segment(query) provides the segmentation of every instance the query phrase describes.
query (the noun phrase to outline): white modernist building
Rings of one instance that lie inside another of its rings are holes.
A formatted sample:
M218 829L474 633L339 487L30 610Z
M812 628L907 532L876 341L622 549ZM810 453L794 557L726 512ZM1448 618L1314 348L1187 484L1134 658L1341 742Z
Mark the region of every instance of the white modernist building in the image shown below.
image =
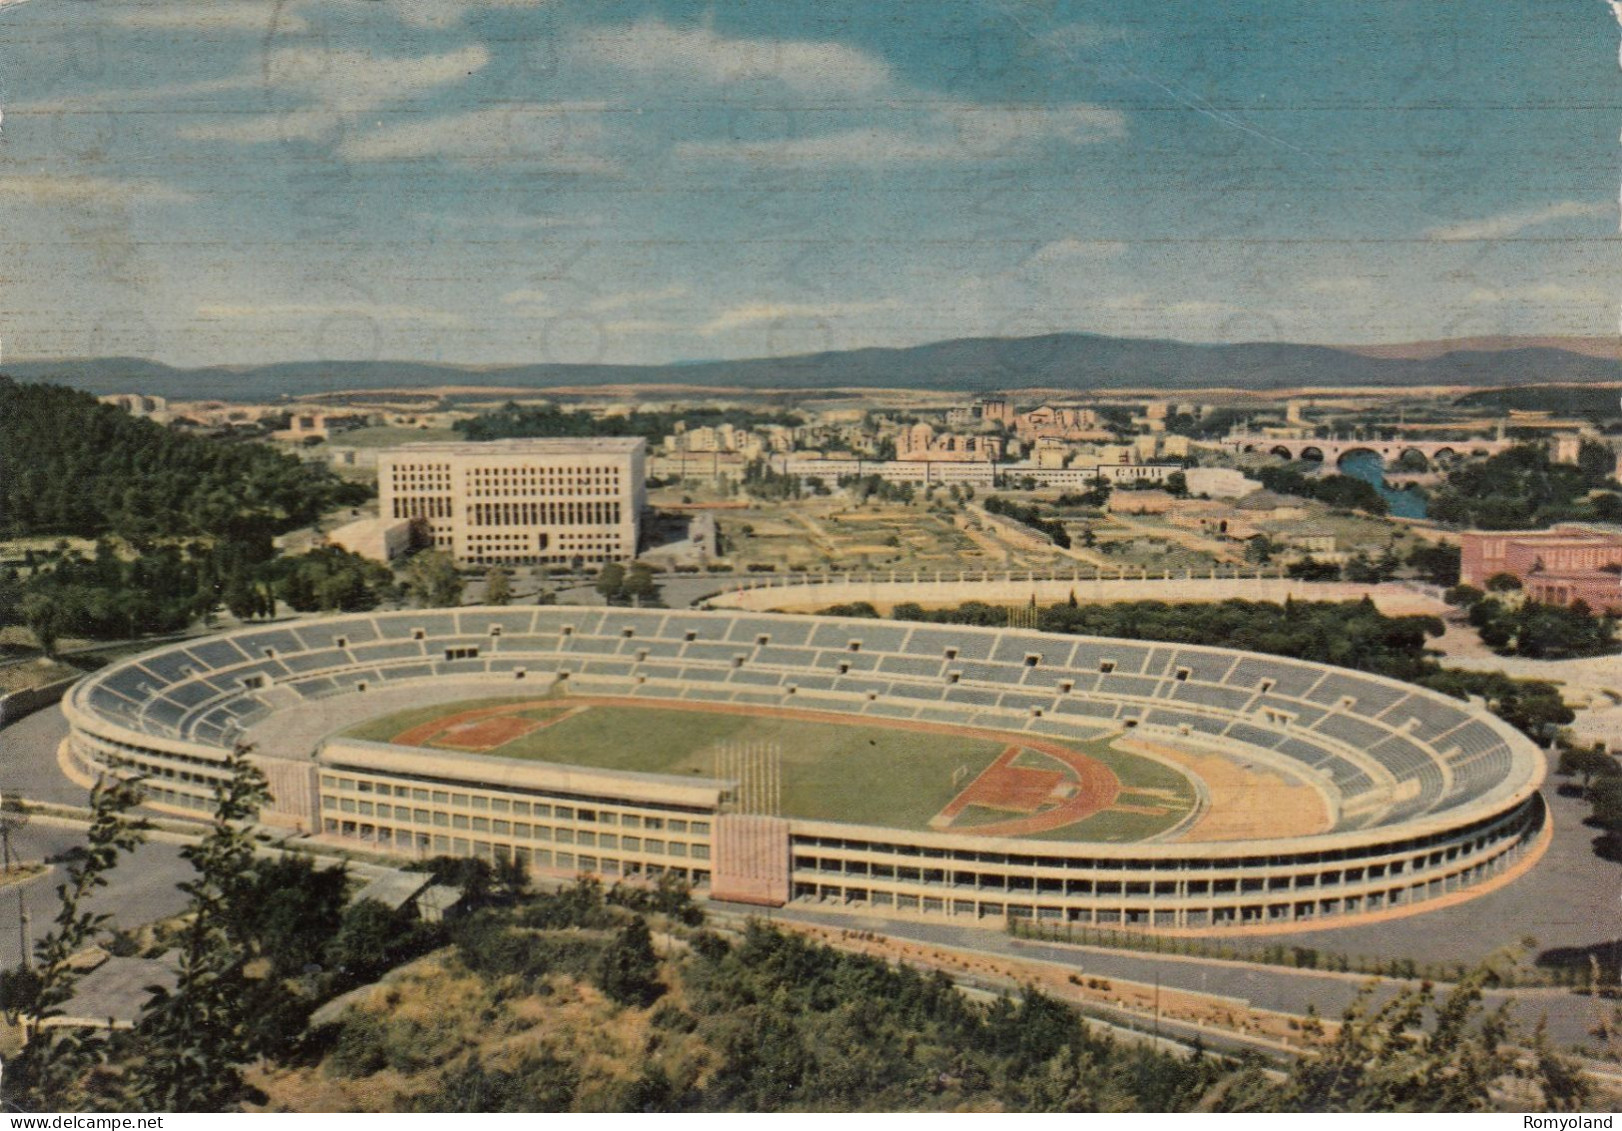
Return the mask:
M583 564L627 560L636 555L645 494L645 440L632 437L406 444L378 456L380 512L384 519L418 520L426 526L433 546L449 552L459 564Z

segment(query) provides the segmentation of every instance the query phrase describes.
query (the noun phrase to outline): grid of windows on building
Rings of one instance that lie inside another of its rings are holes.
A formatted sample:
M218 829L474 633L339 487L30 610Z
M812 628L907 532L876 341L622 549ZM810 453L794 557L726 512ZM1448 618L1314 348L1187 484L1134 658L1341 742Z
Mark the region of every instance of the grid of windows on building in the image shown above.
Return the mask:
M608 878L672 875L704 888L710 880L710 815L553 797L519 796L435 783L406 783L375 775L323 772L320 777L322 829L325 834L353 838L402 855L427 856L446 854L477 857L490 862L514 860L535 870L590 873Z
M557 564L579 566L633 558L639 545L641 512L645 506L645 442L639 438L592 438L405 445L379 455L380 512L386 517L420 521L432 546L447 551L462 565L519 564Z

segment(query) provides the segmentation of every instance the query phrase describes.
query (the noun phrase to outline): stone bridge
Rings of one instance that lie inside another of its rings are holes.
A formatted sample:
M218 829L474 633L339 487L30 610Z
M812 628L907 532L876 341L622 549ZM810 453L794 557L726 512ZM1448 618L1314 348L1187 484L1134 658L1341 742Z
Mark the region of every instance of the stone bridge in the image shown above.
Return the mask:
M1414 452L1424 457L1428 466L1440 457L1469 456L1491 456L1514 446L1514 441L1479 437L1444 441L1325 439L1318 438L1284 439L1253 435L1236 435L1223 441L1224 446L1236 452L1273 454L1289 460L1308 460L1337 465L1348 455L1365 451L1379 456L1387 467L1394 467L1405 453Z

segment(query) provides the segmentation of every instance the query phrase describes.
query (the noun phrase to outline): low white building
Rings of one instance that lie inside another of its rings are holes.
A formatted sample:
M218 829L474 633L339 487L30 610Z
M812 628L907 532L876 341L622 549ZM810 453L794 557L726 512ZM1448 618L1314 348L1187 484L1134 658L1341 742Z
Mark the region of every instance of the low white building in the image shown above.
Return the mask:
M386 563L407 552L412 544L412 524L410 519L367 518L351 522L337 528L328 534L327 539L330 544L356 554Z
M1263 488L1262 483L1248 478L1239 470L1228 468L1189 468L1184 471L1185 480L1189 493L1196 496L1206 495L1215 498L1241 498Z

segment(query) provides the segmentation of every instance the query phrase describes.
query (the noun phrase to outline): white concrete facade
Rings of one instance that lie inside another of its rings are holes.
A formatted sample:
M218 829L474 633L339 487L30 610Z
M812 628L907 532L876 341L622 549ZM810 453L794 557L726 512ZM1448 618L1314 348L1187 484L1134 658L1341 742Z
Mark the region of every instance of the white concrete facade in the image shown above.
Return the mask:
M646 498L646 444L642 438L614 438L513 440L482 443L429 443L404 445L382 454L378 460L380 512L384 519L422 520L435 547L448 552L461 565L518 564L594 564L635 557Z

